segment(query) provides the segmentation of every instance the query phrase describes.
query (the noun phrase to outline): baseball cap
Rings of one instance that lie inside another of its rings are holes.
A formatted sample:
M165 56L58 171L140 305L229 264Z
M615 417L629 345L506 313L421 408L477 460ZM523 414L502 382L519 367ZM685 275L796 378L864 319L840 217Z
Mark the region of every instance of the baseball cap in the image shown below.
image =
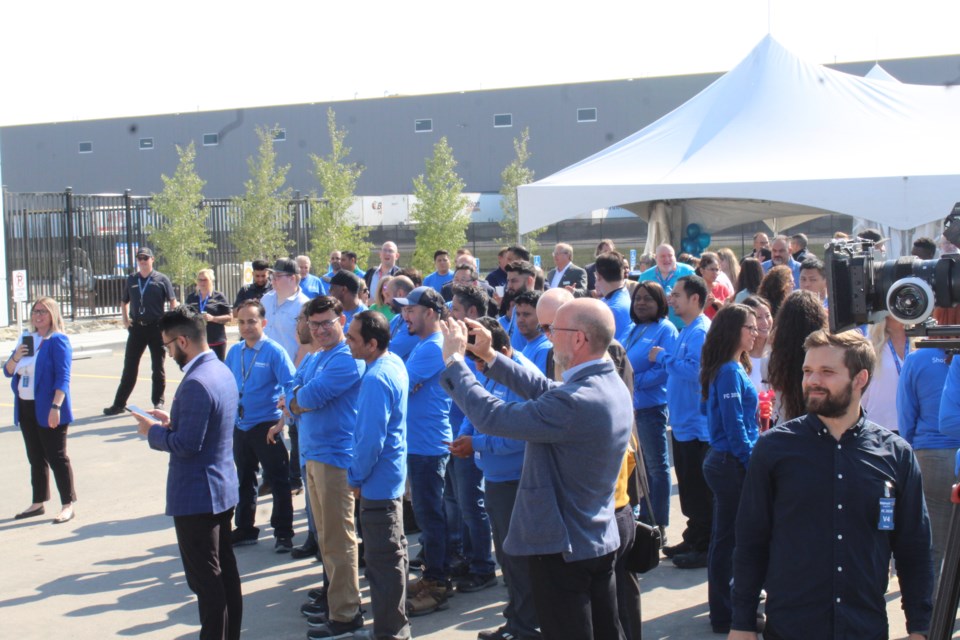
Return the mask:
M273 272L296 276L299 275L298 267L294 260L287 258L279 258L276 262L272 270Z
M152 250L148 247L142 247L137 250L136 256L138 257L143 256L153 258L154 256Z
M417 305L432 309L440 313L445 306L445 302L440 294L436 292L433 288L426 286L422 286L414 289L405 298L396 297L392 300L400 307Z
M346 270L340 270L330 278L330 285L338 285L346 287L351 293L356 294L360 291L360 280L356 275Z

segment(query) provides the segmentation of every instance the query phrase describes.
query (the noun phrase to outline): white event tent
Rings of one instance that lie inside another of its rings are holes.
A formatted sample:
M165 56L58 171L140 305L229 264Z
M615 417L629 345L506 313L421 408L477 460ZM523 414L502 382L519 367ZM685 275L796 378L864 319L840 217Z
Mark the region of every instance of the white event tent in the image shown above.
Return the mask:
M682 225L695 221L708 233L742 223L777 220L781 229L818 215L839 213L879 222L894 229L907 229L944 218L960 198L960 87L907 85L883 79L857 77L801 60L767 35L740 64L681 106L633 135L555 174L519 188L519 225L521 233L603 208L621 206L651 222L650 236L672 230L676 242Z

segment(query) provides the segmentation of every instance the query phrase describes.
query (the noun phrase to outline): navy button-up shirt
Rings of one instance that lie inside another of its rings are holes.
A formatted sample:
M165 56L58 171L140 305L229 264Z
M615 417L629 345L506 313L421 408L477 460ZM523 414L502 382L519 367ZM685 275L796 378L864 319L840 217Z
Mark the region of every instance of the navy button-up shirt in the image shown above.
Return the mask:
M919 466L909 445L898 436L862 418L837 441L817 416L805 415L761 434L749 463L737 519L732 597L734 630L754 630L760 589L767 589L767 629L784 639L888 638L885 598L891 553L895 556L908 632L927 632L932 610L933 579L930 524L922 492ZM880 530L880 499L888 492L895 501L893 530Z

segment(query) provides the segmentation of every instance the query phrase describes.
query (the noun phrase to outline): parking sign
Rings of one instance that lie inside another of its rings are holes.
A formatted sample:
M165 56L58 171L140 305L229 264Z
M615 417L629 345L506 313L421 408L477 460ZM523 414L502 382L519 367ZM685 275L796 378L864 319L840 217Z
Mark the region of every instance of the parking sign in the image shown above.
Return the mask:
M16 302L24 302L28 301L27 272L26 270L16 270L12 272L13 286L13 300Z

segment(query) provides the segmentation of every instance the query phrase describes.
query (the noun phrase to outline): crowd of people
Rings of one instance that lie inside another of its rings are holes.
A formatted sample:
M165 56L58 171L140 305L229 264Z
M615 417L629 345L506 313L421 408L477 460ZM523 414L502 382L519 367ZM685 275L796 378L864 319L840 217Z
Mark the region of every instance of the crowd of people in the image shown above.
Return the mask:
M400 266L397 244L383 243L378 266L361 271L352 252L333 252L325 275L314 276L307 256L253 262L253 282L239 290L232 306L216 288L212 269L198 272L195 291L179 306L168 278L154 269L152 250L141 248L123 296L123 320L129 330L121 382L106 416L126 411L143 351L152 350L152 409L134 414L151 448L170 453L166 513L172 517L189 587L198 597L202 638L239 638L244 604L234 547L258 543L257 495L272 494L271 530L275 552L322 559L323 576L302 607L308 638L411 638L410 618L445 610L454 592L471 593L495 586L499 564L508 593L502 626L478 633L480 640L641 638L640 584L624 564L633 544L636 518L660 528L664 555L679 569L707 569L710 631L736 638L886 637L885 595L893 556L911 639L927 633L949 523L954 454L960 446L960 361L950 364L943 349L912 349L903 327L893 319L837 335L828 332L825 265L807 249L807 237L756 234L751 252L739 259L730 248L688 257L664 243L634 271L610 239L599 243L592 263L580 268L568 243L553 247L554 267L544 274L521 245L501 249L497 268L482 278L469 251L436 250L431 274ZM70 348L55 300L43 297L32 306L31 330L6 362L32 473L33 501L17 518L42 515L52 467L63 507L55 522L72 520L76 501L65 438L70 421ZM668 540L672 460L685 525L680 540ZM185 372L168 412L164 402L164 352ZM303 544L295 546L293 496L305 492L308 529ZM372 625L366 626L358 581L362 569L370 587ZM409 557L406 533L419 529L420 555ZM225 324L237 323L241 342L227 346Z

